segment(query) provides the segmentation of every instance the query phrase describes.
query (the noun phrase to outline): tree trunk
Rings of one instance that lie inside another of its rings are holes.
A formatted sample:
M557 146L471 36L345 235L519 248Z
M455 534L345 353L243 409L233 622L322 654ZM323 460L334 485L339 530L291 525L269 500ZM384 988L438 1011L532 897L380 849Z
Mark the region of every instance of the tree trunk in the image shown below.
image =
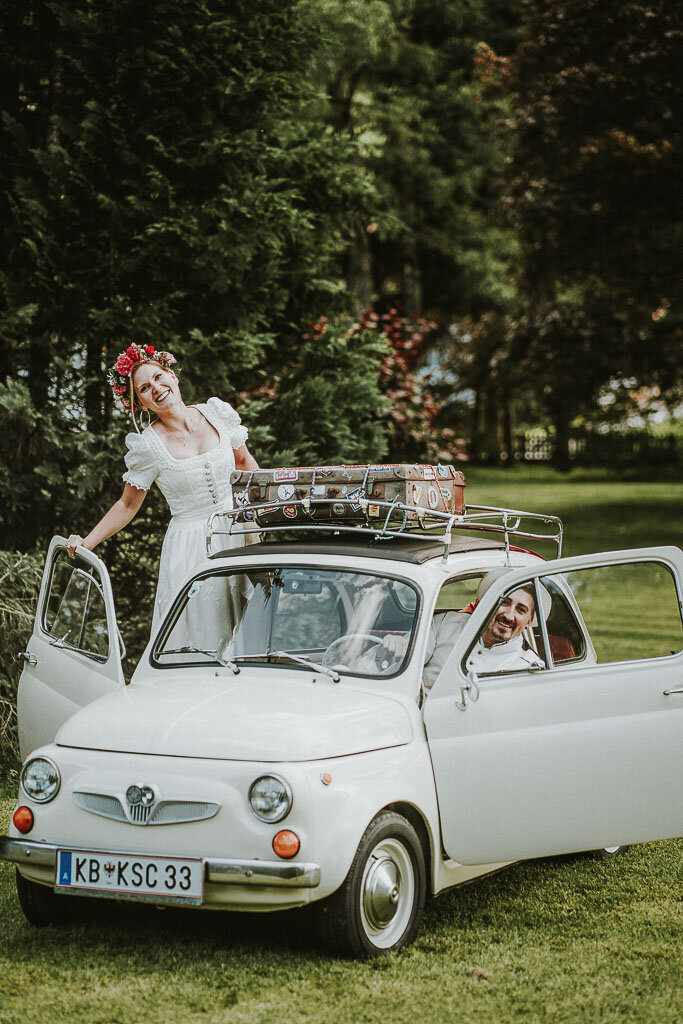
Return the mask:
M553 462L556 468L562 472L567 472L571 469L569 454L569 428L570 420L569 411L559 403L553 410L553 421L556 433L553 457Z
M514 446L511 405L509 393L506 389L501 396L501 423L503 442L503 450L506 457L503 464L510 467L514 461Z
M349 252L347 283L350 292L357 297L357 313L373 303L374 292L374 284L372 274L372 265L368 235L360 225L355 232L355 238Z
M500 444L498 432L498 410L499 406L497 389L494 387L489 387L486 392L485 415L485 444L488 462L496 463L500 461Z

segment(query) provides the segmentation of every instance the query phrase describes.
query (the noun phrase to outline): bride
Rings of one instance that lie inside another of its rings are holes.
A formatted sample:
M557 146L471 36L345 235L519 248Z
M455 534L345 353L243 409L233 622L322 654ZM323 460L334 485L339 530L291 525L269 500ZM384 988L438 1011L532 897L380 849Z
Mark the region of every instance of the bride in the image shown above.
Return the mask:
M205 557L206 520L212 513L232 508L231 472L235 469L254 470L259 466L246 447L247 431L235 409L215 396L202 404L187 406L182 399L173 354L133 343L119 356L108 378L115 396L131 414L136 432L127 434L123 494L84 538L77 534L69 535L66 549L72 558L79 545L91 550L127 525L139 510L150 487L156 481L170 507L171 519L162 547L152 626L153 631L177 592L182 579ZM140 432L135 416L138 410L157 416ZM240 536L226 537L229 547L242 543Z

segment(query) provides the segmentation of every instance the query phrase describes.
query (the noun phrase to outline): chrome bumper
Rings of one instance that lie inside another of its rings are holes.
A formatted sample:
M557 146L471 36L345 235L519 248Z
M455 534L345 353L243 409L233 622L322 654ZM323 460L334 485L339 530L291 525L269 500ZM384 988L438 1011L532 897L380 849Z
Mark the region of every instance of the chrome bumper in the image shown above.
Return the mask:
M313 888L319 886L321 874L319 865L308 862L294 862L203 858L205 880L210 883L295 888ZM55 867L58 847L44 843L0 836L0 858L19 864Z

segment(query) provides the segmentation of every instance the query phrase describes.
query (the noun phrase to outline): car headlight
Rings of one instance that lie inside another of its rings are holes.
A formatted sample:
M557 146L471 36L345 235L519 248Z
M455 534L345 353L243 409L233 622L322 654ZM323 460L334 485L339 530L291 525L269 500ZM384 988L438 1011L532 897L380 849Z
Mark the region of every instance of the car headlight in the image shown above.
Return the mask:
M28 760L22 769L20 781L24 791L29 798L37 802L46 803L53 799L59 790L61 782L60 773L55 763L47 757L41 756Z
M259 778L252 783L249 792L249 803L252 811L259 820L271 823L281 821L289 812L292 805L292 794L290 788L284 780L274 775L267 775Z

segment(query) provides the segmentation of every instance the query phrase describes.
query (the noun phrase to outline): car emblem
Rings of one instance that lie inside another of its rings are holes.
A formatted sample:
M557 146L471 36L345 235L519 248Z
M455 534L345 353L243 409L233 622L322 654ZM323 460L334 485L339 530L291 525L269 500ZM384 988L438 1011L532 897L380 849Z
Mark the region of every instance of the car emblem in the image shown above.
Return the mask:
M140 787L136 785L131 785L126 792L126 799L131 806L136 806L140 804L144 806L149 806L154 800L154 792L152 788L148 786L144 786Z

